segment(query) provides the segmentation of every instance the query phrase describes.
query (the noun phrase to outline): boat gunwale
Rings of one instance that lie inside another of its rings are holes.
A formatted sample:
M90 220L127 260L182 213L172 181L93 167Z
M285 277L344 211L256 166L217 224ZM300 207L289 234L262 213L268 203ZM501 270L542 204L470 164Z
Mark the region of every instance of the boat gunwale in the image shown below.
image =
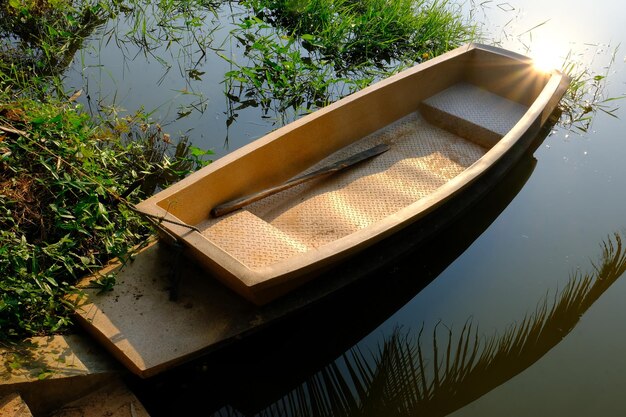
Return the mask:
M552 81L555 92L558 88L561 80L557 77L552 77L536 101L515 126L495 145L480 158L461 173L450 180L436 190L424 197L388 216L372 224L324 245L268 266L251 270L269 280L292 271L302 270L304 266L339 256L346 250L362 248L366 247L417 221L443 204L463 189L467 187L476 180L507 153L510 148L516 144L521 136L527 132L542 114L545 106L552 96L551 89L547 87ZM266 281L256 283L253 287L262 288ZM355 246L354 241L358 242Z
M237 278L238 282L228 282L232 286L237 287L253 297L256 291L272 288L292 278L314 272L322 265L342 259L371 245L414 223L450 200L453 196L473 183L492 166L505 156L534 125L543 121L544 112L556 95L562 94L566 75L554 70L528 110L509 132L480 158L458 175L427 196L370 225L324 245L267 266L252 269L199 233L184 227L166 223L161 224L167 231L182 239L190 250L201 256L213 266ZM375 91L384 88L416 73L475 50L481 50L532 66L532 60L522 55L495 47L473 43L461 47L367 87L332 104L280 128L236 150L152 197L137 205L143 211L177 221L181 220L165 210L158 204L179 191L236 160L273 142L292 130L309 123L336 109Z

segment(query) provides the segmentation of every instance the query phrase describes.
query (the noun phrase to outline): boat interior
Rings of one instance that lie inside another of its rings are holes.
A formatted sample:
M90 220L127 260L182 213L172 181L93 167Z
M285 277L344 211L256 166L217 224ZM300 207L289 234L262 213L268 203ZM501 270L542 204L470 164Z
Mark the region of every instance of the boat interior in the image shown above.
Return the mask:
M513 54L495 53L488 48L469 48L465 51L460 49L376 84L277 130L222 158L151 199L160 209L184 223L195 226L201 233L193 237L194 241L218 249L250 271L266 271L300 255L312 252L390 217L405 207L428 198L435 191L474 165L521 120L548 82L552 74L536 70L529 59ZM213 218L209 212L217 205L280 184L298 175L315 170L370 148L381 143L390 145L389 151L333 175L306 183L258 201L223 217ZM204 260L195 242L190 247L198 259ZM208 259L209 268L216 268L216 263ZM538 123L543 123L548 115L542 115Z
M491 93L467 83L458 83L422 103L419 108L391 124L345 147L306 170L313 171L382 143L391 145L388 151L337 174L295 187L256 202L227 216L207 219L197 225L203 235L251 269L264 267L340 239L372 224L425 197L458 175L484 155L523 115L529 107Z

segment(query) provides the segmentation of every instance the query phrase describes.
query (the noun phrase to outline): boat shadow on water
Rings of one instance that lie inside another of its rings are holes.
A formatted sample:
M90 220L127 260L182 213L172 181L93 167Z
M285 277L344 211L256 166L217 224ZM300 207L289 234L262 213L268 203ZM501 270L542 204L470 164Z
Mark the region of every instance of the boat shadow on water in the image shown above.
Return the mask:
M422 349L421 334L416 338L400 329L387 338L376 352L363 353L356 344L407 303L441 273L480 236L516 196L530 177L536 164L532 153L550 131L549 125L534 141L532 147L501 181L468 210L450 209L443 220L427 222L372 248L340 269L328 273L322 281L304 286L293 294L306 300L308 291L319 291L320 286L333 286L350 276L349 284L312 303L308 307L274 322L263 330L236 342L205 357L147 380L129 381L141 399L153 415L170 415L202 409L206 414L227 415L340 415L368 414L401 415L445 415L476 399L519 373L537 361L573 329L580 317L626 269L626 261L619 234L605 243L602 261L591 275L575 275L551 305L547 300L533 313L500 335L488 338L479 335L476 327L469 320L458 336L445 332L444 341L438 348L436 339L425 344L432 348Z

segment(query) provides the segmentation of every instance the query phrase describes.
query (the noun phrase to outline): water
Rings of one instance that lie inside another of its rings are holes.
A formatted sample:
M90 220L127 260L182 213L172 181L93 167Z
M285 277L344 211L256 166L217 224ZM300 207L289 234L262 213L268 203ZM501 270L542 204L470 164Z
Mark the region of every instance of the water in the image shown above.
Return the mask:
M429 253L419 253L386 273L384 280L402 291L388 290L378 297L366 288L360 293L368 305L339 304L331 313L305 314L270 334L206 364L137 388L155 414L168 408L151 394L169 392L178 407L201 405L208 412L238 415L234 410L251 413L277 414L282 400L314 386L313 376L333 363L346 375L347 365L343 359L333 360L355 345L370 359L396 331L414 337L423 328L422 345L426 362L433 362L432 333L437 329L437 344L446 346L448 328L456 339L467 322L479 326L478 335L484 340L501 335L533 313L547 299L550 304L576 273L593 272L593 265L601 263L602 244L626 228L626 195L624 191L626 148L624 110L616 110L617 119L600 111L595 114L587 132L557 126L504 188L433 245ZM597 415L610 416L626 415L626 355L626 306L626 281L623 276L617 280L585 311L571 331L565 331L561 340L522 369L510 372L483 395L453 413L457 416ZM173 133L189 134L195 145L214 149L219 157L276 127L281 121L254 108L242 110L233 125L226 127L227 112L221 77L229 65L212 51L200 58L194 51L182 71L175 66L166 74L162 65L129 46L123 60L118 49L93 41L68 74L66 83L69 88L82 87L89 93L89 106L102 99L131 111L143 105ZM546 55L561 58L570 51L597 73L604 73L615 48L626 39L626 30L617 0L602 2L602 6L580 1L550 1L524 0L497 4L488 2L476 16L499 44L522 53L539 54L553 42L557 50ZM617 97L626 93L626 51L618 48L606 82L605 97ZM206 18L217 40L233 26L224 18L230 11L222 9L221 19ZM206 73L198 80L179 76L192 66ZM155 55L180 57L181 50L160 48ZM220 46L224 53L240 53L231 43ZM195 108L189 115L174 122L178 112ZM475 231L468 222L484 222ZM440 414L436 409L424 414Z

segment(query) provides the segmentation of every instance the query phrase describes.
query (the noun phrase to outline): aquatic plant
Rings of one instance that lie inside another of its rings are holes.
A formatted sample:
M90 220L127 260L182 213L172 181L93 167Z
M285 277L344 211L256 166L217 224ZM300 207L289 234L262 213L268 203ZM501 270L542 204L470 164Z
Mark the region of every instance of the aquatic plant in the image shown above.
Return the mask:
M241 2L250 9L230 34L237 44L231 51L231 56L219 54L233 66L225 75L226 95L230 101L229 124L237 117L237 111L250 106L261 107L266 115L271 109L281 116L283 121L295 118L300 113L321 107L418 62L423 61L473 39L476 35L474 26L462 19L461 14L451 3L439 1L432 2L411 0L370 0L363 2L344 0L321 0L308 2L279 0L252 0ZM239 48L244 57L236 57Z
M617 118L616 112L619 108L616 101L626 98L626 94L610 97L606 95L606 87L609 74L614 64L619 47L615 47L612 51L609 61L601 74L592 70L589 63L584 64L574 58L571 51L565 59L563 64L562 71L570 76L572 82L560 103L560 108L563 114L561 118L563 126L570 130L574 129L581 132L588 132L592 124L595 115L599 112Z
M326 59L331 60L340 74L364 64L369 65L402 60L416 61L438 55L475 38L475 27L472 23L464 21L457 5L446 1L406 0L368 0L364 1L344 0L324 0L308 1L286 0L248 0L243 3L252 8L258 17L302 38L305 49L318 49Z
M326 105L343 91L351 92L362 86L362 82L345 78L337 78L332 68L327 62L321 61L303 51L296 38L287 35L277 36L273 28L254 16L243 20L233 34L243 47L247 64L239 63L234 59L221 54L231 65L233 69L225 74L225 82L228 87L227 96L235 105L235 111L251 106L260 106L266 113L273 108L277 113L283 113L289 109L298 110L308 110Z
M156 2L141 0L131 0L119 1L105 0L109 11L109 19L103 24L98 42L99 46L112 42L131 57L140 54L153 58L168 70L174 66L178 66L184 79L197 79L201 74L193 71L207 55L208 50L212 50L213 34L218 27L216 8L219 2L203 0L163 0ZM166 50L170 53L169 57L162 55Z

